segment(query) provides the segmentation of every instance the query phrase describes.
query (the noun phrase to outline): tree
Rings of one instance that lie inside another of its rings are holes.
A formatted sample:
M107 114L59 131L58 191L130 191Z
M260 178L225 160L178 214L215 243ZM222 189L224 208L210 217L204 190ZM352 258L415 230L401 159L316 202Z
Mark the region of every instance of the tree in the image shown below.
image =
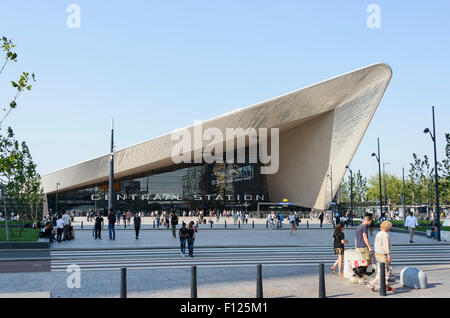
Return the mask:
M391 205L396 205L401 204L401 197L403 190L402 184L402 180L396 176L392 174L387 173L383 176L385 177L386 187L387 196ZM379 198L379 178L378 174L370 177L368 181L369 185L367 193L368 200L372 202L376 202ZM384 186L382 186L382 197L384 201L386 194L384 191Z
M8 203L9 210L13 212L20 217L21 222L20 231L17 236L20 236L23 230L23 220L26 214L32 218L37 218L37 207L42 201L42 189L39 175L36 171L36 165L32 160L31 154L28 147L25 142L20 142L16 140L12 128L8 127L5 132L2 129L2 125L12 110L17 108L17 101L20 95L26 91L30 91L32 87L29 83L30 79L30 74L26 72L22 72L17 81L11 81L11 85L16 90L8 106L1 109L4 113L0 121L0 182L5 185L5 198ZM4 61L0 70L0 75L9 62L17 62L17 54L11 50L15 47L12 41L2 36L1 43L1 51L4 55ZM34 82L36 77L32 72L31 77ZM16 235L11 231L13 236Z

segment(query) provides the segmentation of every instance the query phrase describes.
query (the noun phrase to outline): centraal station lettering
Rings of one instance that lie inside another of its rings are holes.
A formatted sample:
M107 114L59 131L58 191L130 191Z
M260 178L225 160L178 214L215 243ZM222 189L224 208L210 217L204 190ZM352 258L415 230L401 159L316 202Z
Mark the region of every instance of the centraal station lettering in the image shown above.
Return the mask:
M226 195L208 194L204 195L198 194L194 194L191 200L200 201L222 201L226 200L231 201L264 201L264 195L241 194L233 195ZM165 193L161 194L157 194L153 195L147 194L116 194L116 200L136 200L159 201L180 201L185 199L180 197L180 194L168 194ZM98 201L103 199L107 201L109 197L106 193L106 195L91 194L91 201Z

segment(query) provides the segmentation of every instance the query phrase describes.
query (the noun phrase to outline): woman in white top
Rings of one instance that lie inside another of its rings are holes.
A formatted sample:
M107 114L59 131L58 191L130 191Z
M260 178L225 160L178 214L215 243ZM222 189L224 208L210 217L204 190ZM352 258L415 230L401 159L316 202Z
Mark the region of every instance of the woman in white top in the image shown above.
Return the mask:
M387 281L388 277L388 269L391 263L391 254L392 246L391 239L389 235L389 232L392 226L392 223L388 221L383 221L380 226L380 230L377 234L375 238L374 248L375 252L375 256L377 261L377 273L375 278L371 281L370 286L371 290L374 291L375 284L380 280L380 264L381 262L385 263L386 277L386 290L391 291L396 291L392 287L388 285Z

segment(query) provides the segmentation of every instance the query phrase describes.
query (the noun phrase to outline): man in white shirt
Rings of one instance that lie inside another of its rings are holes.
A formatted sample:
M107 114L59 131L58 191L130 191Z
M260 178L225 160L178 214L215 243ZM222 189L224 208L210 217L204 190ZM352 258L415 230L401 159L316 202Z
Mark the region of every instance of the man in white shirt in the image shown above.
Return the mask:
M70 217L69 212L66 212L63 208L61 211L63 214L62 219L64 223L64 240L69 240L71 239L70 230Z
M57 221L56 220L57 232L57 240L59 244L61 242L61 238L64 228L64 221L60 215L59 214Z
M419 225L417 220L413 213L414 212L410 212L405 221L405 227L409 228L410 238L410 243L413 243L413 239L415 227L416 227Z

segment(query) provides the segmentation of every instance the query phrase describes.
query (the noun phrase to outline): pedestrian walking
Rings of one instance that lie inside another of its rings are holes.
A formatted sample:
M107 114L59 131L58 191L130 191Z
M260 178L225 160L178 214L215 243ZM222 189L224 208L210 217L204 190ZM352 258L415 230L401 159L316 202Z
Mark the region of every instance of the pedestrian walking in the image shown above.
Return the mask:
M141 225L141 216L140 218L139 213L135 213L137 214L135 215L133 221L135 230L136 238L137 240L138 238Z
M127 223L130 224L131 220L131 215L132 217L131 212L132 211L128 211L126 215Z
M176 214L177 213L172 212L171 215L172 234L175 239L176 237L176 226L178 223L178 218Z
M182 221L182 225L179 231L179 235L181 251L181 256L185 258L185 254L186 242L188 234L188 230L186 227L186 223Z
M193 221L192 220L189 224L189 227L187 231L187 238L189 254L190 257L193 257L194 245L196 234L198 231L197 227L195 226Z
M410 239L409 242L412 243L413 243L413 239L415 228L419 225L417 219L414 215L413 212L409 212L409 214L406 219L405 222L405 228L406 226L409 230Z
M127 213L125 212L123 212L122 218L124 226L125 228L127 223L126 221L127 217Z
M322 210L319 214L318 219L319 217L320 224L320 228L322 228L324 217L324 213Z
M344 245L350 243L345 238L344 231L345 227L343 223L339 223L335 228L333 236L334 242L334 254L338 256L338 258L332 267L330 268L333 273L335 273L336 266L338 269L338 274L339 276L343 276L342 270L342 266L344 254Z
M289 221L291 225L291 229L290 233L292 236L294 229L296 232L297 228L296 230L295 216L291 213L293 212L290 212L289 217Z
M371 290L375 292L375 285L380 279L380 263L385 263L385 269L386 273L385 277L386 281L386 291L396 291L388 284L389 274L389 269L391 265L391 256L392 244L391 239L389 235L390 230L392 227L392 223L388 221L383 221L380 226L380 230L377 234L375 238L374 248L375 250L375 257L377 261L377 273L375 278L370 282L370 286Z
M57 231L57 239L58 243L61 243L62 236L64 229L64 222L61 215L58 215L56 223Z
M116 215L113 211L112 207L108 215L108 219L109 225L108 223L109 239L111 240L115 240L115 231Z
M120 225L120 217L121 215L120 210L116 212L116 217L118 225Z
M94 239L98 239L97 238L101 240L101 230L103 226L104 222L104 220L100 213L100 211L95 219L95 223L94 227L95 231L95 235Z
M63 229L64 235L64 239L62 240L66 241L67 239L67 241L71 239L70 230L70 222L71 224L69 212L62 209L61 211L63 215L62 214L62 218L64 222L64 231Z
M368 239L368 230L370 226L372 223L372 216L368 214L367 214L364 219L362 223L357 227L355 235L355 245L357 249L361 254L363 258L367 263L366 270L368 265L370 265L371 261L370 254L372 251L372 249Z

